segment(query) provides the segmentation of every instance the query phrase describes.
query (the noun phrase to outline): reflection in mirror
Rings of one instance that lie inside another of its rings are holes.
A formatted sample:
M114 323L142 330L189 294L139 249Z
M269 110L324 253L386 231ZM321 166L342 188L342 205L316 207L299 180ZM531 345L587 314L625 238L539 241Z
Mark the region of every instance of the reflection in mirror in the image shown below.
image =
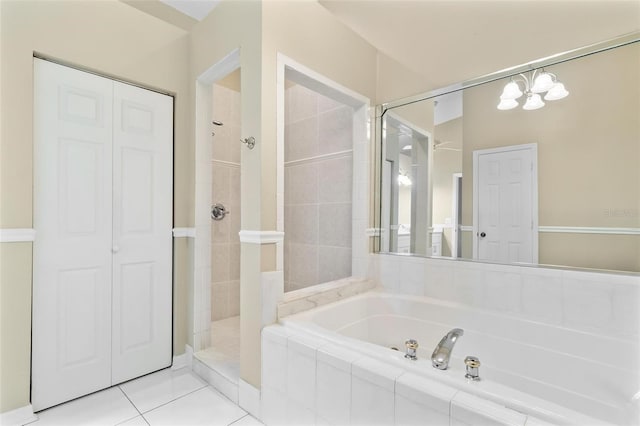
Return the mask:
M384 118L383 130L385 134L383 168L385 187L382 194L383 202L391 207L382 212L382 220L385 224L384 231L381 236L384 245L394 252L426 254L427 239L418 237L426 234L429 222L428 194L416 190L428 187L428 166L432 145L430 133L398 115L391 113Z
M640 44L634 43L542 67L531 67L489 82L404 104L398 102L382 112L380 247L382 252L397 252L431 256L456 257L503 263L546 264L576 267L640 272Z

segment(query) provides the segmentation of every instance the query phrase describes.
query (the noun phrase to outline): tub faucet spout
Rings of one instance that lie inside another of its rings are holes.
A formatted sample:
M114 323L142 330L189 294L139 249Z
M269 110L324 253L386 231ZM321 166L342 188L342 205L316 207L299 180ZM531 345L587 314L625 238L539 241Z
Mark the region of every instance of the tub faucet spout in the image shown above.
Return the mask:
M455 328L448 332L440 341L432 353L432 366L438 369L444 370L448 368L451 353L458 338L464 334L463 330L459 328Z

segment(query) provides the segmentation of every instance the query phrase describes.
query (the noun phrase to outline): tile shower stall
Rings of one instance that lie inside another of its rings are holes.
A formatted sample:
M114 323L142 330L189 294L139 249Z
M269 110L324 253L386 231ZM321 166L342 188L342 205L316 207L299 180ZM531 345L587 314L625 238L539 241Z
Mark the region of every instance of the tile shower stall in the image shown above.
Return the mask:
M326 282L352 276L352 191L353 169L353 108L343 104L303 86L287 81L285 92L285 125L284 162L285 176L284 219L285 236L284 243L284 292L292 291Z
M238 382L240 374L240 243L239 239L240 223L240 148L240 69L212 85L211 117L207 120L211 127L211 143L203 148L198 160L204 163L197 169L208 172L195 187L203 189L202 200L208 200L208 205L198 210L197 226L205 236L210 232L210 238L204 238L196 242L197 261L203 264L200 277L205 286L202 296L200 329L195 335L194 343L196 348L192 367L195 372L231 400L238 403ZM215 205L224 207L225 214L214 215L212 211Z
M239 315L240 297L240 243L239 239L240 223L240 148L240 94L239 87L235 87L231 84L213 84L213 120L220 122L221 126L213 125L212 166L212 179L211 204L222 204L229 213L221 220L211 220L211 321L218 321Z

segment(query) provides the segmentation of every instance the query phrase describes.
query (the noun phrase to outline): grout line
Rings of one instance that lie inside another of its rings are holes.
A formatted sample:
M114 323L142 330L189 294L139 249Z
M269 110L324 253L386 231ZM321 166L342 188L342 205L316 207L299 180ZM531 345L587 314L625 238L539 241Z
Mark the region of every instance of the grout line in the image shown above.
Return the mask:
M148 410L142 413L142 414L144 418L144 414L150 413L150 412L167 405L177 401L187 396L188 396L208 387L209 386L205 384L205 385L197 389L191 391L185 394L173 399L155 407Z
M144 417L142 413L129 397L126 393L121 387L122 386L118 385L118 388L122 393L125 397L131 404L134 408L139 414L143 419L148 426L149 424L145 418ZM126 420L127 421L131 420L134 418Z
M324 160L329 160L347 158L353 154L353 149L347 149L349 150L338 151L330 153L322 154L315 155L315 156L291 160L284 162L284 167L290 167L299 165L310 164L308 163L314 164L318 163Z
M228 426L233 426L231 425L235 424L251 414L248 413L243 416L237 419L231 423L230 422Z

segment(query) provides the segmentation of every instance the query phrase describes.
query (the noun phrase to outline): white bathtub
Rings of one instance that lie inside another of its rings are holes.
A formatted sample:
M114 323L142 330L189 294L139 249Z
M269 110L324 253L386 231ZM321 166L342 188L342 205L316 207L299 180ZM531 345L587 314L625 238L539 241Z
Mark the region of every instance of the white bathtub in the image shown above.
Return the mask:
M273 384L270 377L277 373L283 352L275 356L263 332L263 350L270 352L263 356L263 382L267 392L275 388L274 395L287 395L286 383L295 389L299 377L305 375L298 367L305 363L296 358L298 353L317 357L307 365L316 365L339 348L346 350L344 357L348 362L374 366L381 362L390 367L378 368L383 376L396 382L389 390L395 393L395 422L401 424L398 401L405 397L420 403L422 397L415 397L406 383L413 383L420 389L443 390L444 402L451 401L450 424L476 424L472 416L465 421L464 408L477 403L486 408L483 419L494 424L521 424L532 425L536 422L584 425L597 424L640 425L639 394L639 344L633 339L613 338L524 320L428 298L393 295L377 291L367 293L284 318L278 328L266 327L266 335L274 333L289 339L287 362L297 364L284 380L284 385ZM455 346L448 371L440 371L431 366L430 355L439 340L451 329L457 327L465 330ZM298 419L298 424L309 423L314 414L316 423L327 422L325 415L320 422L317 413L313 414L322 404L314 393L315 403L297 397L305 391L289 389L290 398L300 403L309 421ZM464 378L464 358L468 355L477 356L481 362L479 382L471 382ZM416 339L420 344L417 362L403 358L406 339ZM314 371L315 389L307 392L318 392L322 377ZM288 423L297 423L290 413ZM367 423L355 421L351 412L351 423ZM324 346L335 349L323 351Z

